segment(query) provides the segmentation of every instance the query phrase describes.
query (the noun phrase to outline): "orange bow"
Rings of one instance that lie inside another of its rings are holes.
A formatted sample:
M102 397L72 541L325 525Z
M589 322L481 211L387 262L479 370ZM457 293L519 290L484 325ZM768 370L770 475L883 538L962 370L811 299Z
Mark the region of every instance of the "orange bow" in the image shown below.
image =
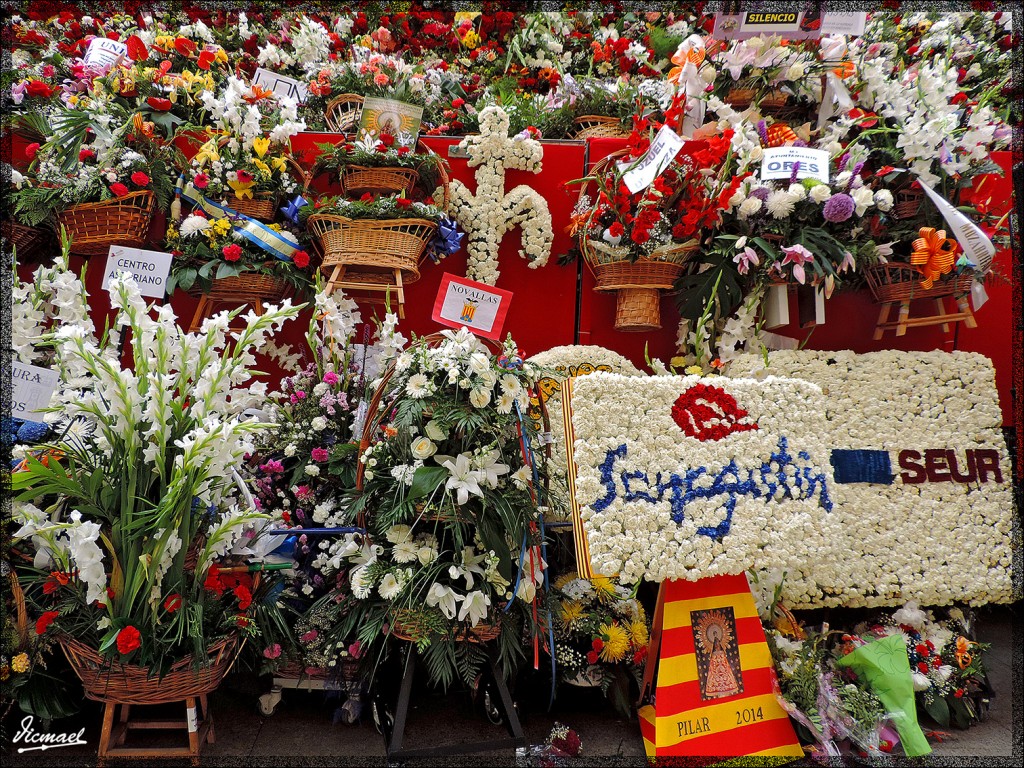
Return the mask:
M775 148L784 146L797 141L798 137L791 127L784 122L776 122L766 128L766 141L763 145L768 148Z
M933 285L935 280L948 273L952 270L954 263L954 256L957 249L957 244L955 240L946 238L945 230L936 230L930 227L921 227L920 232L920 237L913 242L910 263L918 267L923 277L921 284L924 289L930 289Z
M670 83L678 83L682 73L683 69L687 63L691 63L698 68L702 64L705 58L705 49L702 47L691 47L684 51L678 49L671 59L672 63L677 65L670 70L667 78Z

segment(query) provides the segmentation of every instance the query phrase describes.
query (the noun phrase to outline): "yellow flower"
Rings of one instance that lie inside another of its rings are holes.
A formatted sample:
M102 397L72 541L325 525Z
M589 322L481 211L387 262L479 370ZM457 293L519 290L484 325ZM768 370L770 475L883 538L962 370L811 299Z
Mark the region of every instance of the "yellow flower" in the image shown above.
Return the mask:
M229 233L231 229L231 224L227 219L221 218L213 222L211 229L216 233L220 235L225 235Z
M225 49L219 46L215 55L215 60L221 63L228 63L228 56Z
M617 598L614 584L610 578L603 576L595 576L591 578L591 583L599 600L604 602Z
M698 365L690 365L683 370L686 375L703 375L703 368Z
M23 673L27 671L29 667L29 656L23 652L14 657L11 662L11 669L16 673Z
M565 601L561 603L559 617L562 624L567 628L571 628L583 618L584 614L583 606L578 601Z
M0 665L0 681L7 681L10 676L10 667L6 664L2 664L4 665Z
M463 21L473 21L481 15L482 11L460 11L455 13L455 23L457 24Z
M554 583L554 587L559 590L561 590L572 581L578 578L577 574L574 572L567 572L559 577Z
M271 170L269 166L261 160L257 158L253 158L253 164L259 169L265 173L269 176L271 174Z
M166 49L174 46L174 37L166 35L159 35L155 38L154 42L158 47Z
M373 42L372 38L368 35L364 35L358 39L356 44L364 48L373 49Z
M629 649L630 643L629 636L624 628L616 623L600 625L598 631L604 642L600 655L601 660L610 663L616 663L623 660Z
M275 157L270 160L272 166L278 171L282 173L286 172L287 166L287 160L283 157Z
M480 45L481 39L478 33L474 30L469 30L461 39L464 46L470 50L477 48Z
M208 161L215 161L220 159L216 139L211 139L202 146L193 159L201 166Z
M243 198L253 199L252 187L254 186L254 182L244 182L232 181L228 180L228 185L234 190L236 199L245 199Z
M634 647L643 647L647 645L649 638L649 633L645 622L641 619L633 621L629 624L628 629L631 641Z
M272 223L266 226L275 232L279 232L283 230L280 224L274 223Z
M265 137L254 137L252 144L253 149L259 158L263 158L266 154L270 146L270 140Z

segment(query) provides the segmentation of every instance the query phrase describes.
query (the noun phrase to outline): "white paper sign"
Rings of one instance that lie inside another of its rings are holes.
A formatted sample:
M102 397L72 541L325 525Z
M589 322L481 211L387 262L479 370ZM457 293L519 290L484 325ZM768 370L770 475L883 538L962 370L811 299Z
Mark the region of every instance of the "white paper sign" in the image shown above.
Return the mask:
M252 84L273 92L279 96L287 96L295 99L300 103L305 102L308 90L306 84L294 79L263 68L257 68L252 79Z
M106 38L96 37L89 44L84 57L85 65L96 67L107 67L113 65L119 58L123 58L124 62L130 64L131 60L128 54L128 48L126 44Z
M674 158L684 143L683 139L665 124L659 131L651 143L647 152L644 156L634 163L623 162L618 164L618 168L623 174L623 180L631 194L635 194L651 185L656 178L660 175Z
M867 16L867 12L855 12L841 13L829 12L823 15L820 34L839 34L853 36L863 35L865 28Z
M829 182L829 155L827 151L801 147L764 148L761 169L761 179L766 180L791 178L796 162L800 164L796 173L797 179L812 178L825 183Z
M173 256L169 253L145 250L121 246L111 246L105 267L102 288L108 291L111 278L121 271L129 272L134 277L142 296L153 298L161 298L165 297L167 280Z
M12 360L12 377L13 391L11 417L32 421L41 421L43 416L42 410L48 407L52 396L59 382L59 371L26 364Z

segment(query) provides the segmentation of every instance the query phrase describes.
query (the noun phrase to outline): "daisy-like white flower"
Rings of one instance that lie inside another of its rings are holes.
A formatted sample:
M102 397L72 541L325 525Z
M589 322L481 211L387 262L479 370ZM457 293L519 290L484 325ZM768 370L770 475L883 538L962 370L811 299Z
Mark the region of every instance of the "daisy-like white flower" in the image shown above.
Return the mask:
M776 190L770 194L766 202L767 209L771 216L776 219L787 218L791 215L795 207L796 200L795 197L785 190Z
M406 385L406 392L410 397L419 399L428 396L431 392L431 386L428 377L423 373L417 373L410 377Z

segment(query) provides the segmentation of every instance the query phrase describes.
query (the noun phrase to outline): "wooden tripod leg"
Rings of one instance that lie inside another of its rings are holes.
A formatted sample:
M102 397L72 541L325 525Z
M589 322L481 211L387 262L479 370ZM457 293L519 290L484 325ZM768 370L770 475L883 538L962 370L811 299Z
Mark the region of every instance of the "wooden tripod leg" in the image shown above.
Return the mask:
M196 709L196 697L190 697L185 699L186 713L186 724L188 732L189 744L189 752L191 759L193 765L198 765L198 758L200 751L198 716Z
M897 336L902 336L906 334L907 326L907 322L909 318L910 304L910 300L905 300L900 303L896 333Z
M404 303L405 301L401 270L399 269L394 269L396 284L396 292L398 300L398 313L399 319L405 319L404 308Z
M958 310L966 316L963 321L967 328L976 328L977 324L967 298L966 296L962 296L957 299Z
M339 264L335 265L329 278L326 286L328 293L332 292L335 285L343 279L345 269L344 265Z
M116 704L107 701L104 708L103 720L98 749L98 759L100 765L104 765L110 749L110 741L114 721Z
M126 704L121 705L120 722L123 726L116 741L116 745L124 745L129 728L127 724L130 716L131 706Z
M943 299L941 298L934 299L937 316L941 317L946 315L946 311ZM941 326L944 333L950 333L950 323L942 323Z
M881 306L873 337L874 340L879 340L883 337L885 328L883 326L888 320L892 304L886 301Z
M254 302L254 310L257 316L262 316L264 313L263 303L261 299L256 299Z

